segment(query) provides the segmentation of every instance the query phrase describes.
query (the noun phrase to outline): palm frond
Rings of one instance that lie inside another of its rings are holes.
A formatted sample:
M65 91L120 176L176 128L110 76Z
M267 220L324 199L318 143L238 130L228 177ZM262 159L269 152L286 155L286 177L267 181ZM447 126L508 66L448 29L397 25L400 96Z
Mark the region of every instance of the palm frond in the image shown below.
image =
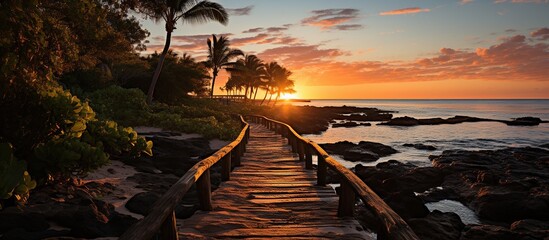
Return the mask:
M205 23L211 20L215 20L224 25L228 24L228 14L224 8L220 4L212 2L206 1L201 1L185 12L178 18L188 23L194 24L199 23Z

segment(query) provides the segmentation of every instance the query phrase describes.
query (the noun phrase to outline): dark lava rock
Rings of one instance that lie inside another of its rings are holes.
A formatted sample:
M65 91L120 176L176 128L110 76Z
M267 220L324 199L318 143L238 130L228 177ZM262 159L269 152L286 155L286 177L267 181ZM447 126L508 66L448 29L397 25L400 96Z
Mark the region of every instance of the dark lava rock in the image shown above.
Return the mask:
M120 236L123 232L137 221L136 219L130 216L117 213L112 205L111 205L98 200L96 202L88 205L83 205L77 206L71 205L67 205L57 211L52 215L51 220L71 229L71 235L75 237L89 238L106 237Z
M521 234L515 233L504 227L491 225L474 225L465 227L465 229L462 233L461 240L519 240L523 239L525 240L528 238L521 238Z
M515 126L534 126L538 125L543 121L539 118L535 117L519 117L521 118L517 118L512 121L508 121L504 122L508 125Z
M422 143L418 144L403 144L403 146L407 147L411 147L415 148L419 150L426 150L431 151L436 150L436 147L435 147L431 145L420 144Z
M389 121L382 123L379 124L381 125L400 126L414 126L419 125L419 121L416 119L411 117L405 116L403 117L399 117L392 119Z
M346 116L344 115L340 115L336 117L335 118L335 119L340 120L361 121L387 121L391 119L392 119L393 115L389 113L383 112L370 112L365 114L363 113L354 113Z
M143 215L147 215L150 209L153 205L160 197L160 195L156 193L150 192L143 192L137 194L130 199L125 205L126 208L131 212Z
M445 171L430 167L417 167L411 164L402 163L395 160L390 160L390 161L377 164L375 167L365 167L361 165L356 165L354 170L356 175L373 189L377 193L382 195L386 193L391 193L403 191L424 192L432 188L439 186L443 181L445 175Z
M391 147L380 143L361 141L358 145L347 141L342 141L344 142L340 142L329 144L320 144L321 147L325 149L328 153L342 155L345 160L354 161L374 161L382 157L398 152L398 151Z
M414 195L414 193L410 191L403 191L391 194L382 198L397 214L398 214L405 220L412 218L421 218L427 216L429 213L429 211L422 200Z
M508 148L490 151L470 151L456 150L444 151L441 156L432 157L434 167L452 173L446 176L442 185L446 189L450 189L459 195L461 201L467 203L482 218L498 222L509 223L523 219L549 220L549 165L546 160L549 155L549 151L539 148L526 147L522 148Z
M549 150L549 144L543 144L538 147L544 148L548 148Z
M429 118L427 119L418 119L419 124L422 125L437 125L446 123L446 120L445 120L441 118Z
M549 220L549 211L548 198L541 196L532 196L524 191L510 191L505 189L487 188L481 189L481 190L476 199L471 204L479 216L489 220L508 222L512 222L517 220L529 218Z
M445 123L452 124L456 124L466 122L475 122L486 121L489 119L484 119L475 117L465 116L459 116L459 115L447 119L446 118Z
M545 239L549 238L549 221L541 221L530 219L527 219L523 220L517 221L512 224L510 228L511 231L521 233L530 237L532 237L538 239Z
M371 124L369 123L363 123L349 122L346 122L342 123L336 123L332 124L332 128L337 128L344 127L348 128L350 127L367 126L371 126Z
M49 239L71 239L73 238L63 237L70 235L70 231L66 230L56 231L58 230L47 230L34 232L30 231L26 231L26 230L21 228L17 228L4 233L0 238L0 240L26 240Z
M156 173L170 173L181 177L189 169L203 158L210 155L214 151L210 149L208 140L204 138L195 138L182 140L166 138L165 137L154 136L148 139L153 141L153 149L154 155L151 157L142 157L138 159L133 159L129 161L125 161L126 164L134 166L139 172Z
M0 213L0 233L4 233L14 229L22 229L26 231L32 232L43 231L49 228L49 225L43 215L36 213L28 213L19 211L14 209L6 209ZM15 211L8 211L13 210Z
M148 191L156 193L160 195L164 194L179 178L172 174L160 174L142 173L138 173L134 175L127 178L130 180L137 183L138 185L137 187L142 189Z
M283 105L271 111L263 113L268 117L285 122L292 126L299 134L319 134L329 128L329 122L335 119L351 121L377 121L381 118L386 118L390 119L390 114L386 115L387 111L383 111L375 108L364 108L344 106L340 107L324 107L302 106L295 106ZM347 114L352 116L343 116Z
M436 210L428 214L425 218L412 218L407 221L412 230L417 234L420 239L425 240L438 240L442 239L447 240L459 240L463 229L465 226L458 215L454 213L447 213Z

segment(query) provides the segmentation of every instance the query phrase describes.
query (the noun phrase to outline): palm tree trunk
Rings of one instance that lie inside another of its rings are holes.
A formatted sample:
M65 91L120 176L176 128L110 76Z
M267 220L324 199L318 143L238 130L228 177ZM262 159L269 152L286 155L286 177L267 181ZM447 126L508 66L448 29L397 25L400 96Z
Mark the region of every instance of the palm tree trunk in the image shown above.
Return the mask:
M266 90L265 88L265 94L263 99L260 104L261 106L263 104L266 99L267 95L269 91L268 87Z
M217 69L213 69L213 72L212 83L210 97L213 98L213 94L214 90L215 82L217 75L218 74Z
M269 97L269 99L266 104L267 105L271 102L273 94L271 93Z
M259 88L258 90L259 87L260 86L256 87L255 93L254 96L254 100L256 100L256 98Z
M164 48L161 54L155 71L147 94L147 104L151 104L152 102L155 89L155 87L157 83L165 58L165 57L168 52L171 40L171 31L167 31L166 40Z
M275 106L280 96L281 92L279 90L277 96L275 99L273 106Z

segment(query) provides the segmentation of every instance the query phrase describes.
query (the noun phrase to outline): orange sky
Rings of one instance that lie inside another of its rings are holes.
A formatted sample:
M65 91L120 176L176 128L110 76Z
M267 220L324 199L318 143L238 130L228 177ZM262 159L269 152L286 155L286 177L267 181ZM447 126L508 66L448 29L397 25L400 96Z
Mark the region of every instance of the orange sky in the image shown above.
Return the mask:
M241 49L248 54L255 54L265 62L276 61L293 72L292 78L296 83L296 97L310 99L465 99L549 98L549 0L466 0L444 1L435 0L413 1L400 0L384 1L314 0L315 5L305 1L225 0L216 0L229 10L230 22L226 27L216 23L197 25L179 24L173 34L171 48L179 54L188 53L198 60L204 60L206 55L206 40L211 34L224 35L230 39L232 47ZM164 45L164 25L142 20L144 25L151 33L148 53L161 50ZM216 82L215 94L225 94L218 89L226 83L227 74L223 71Z

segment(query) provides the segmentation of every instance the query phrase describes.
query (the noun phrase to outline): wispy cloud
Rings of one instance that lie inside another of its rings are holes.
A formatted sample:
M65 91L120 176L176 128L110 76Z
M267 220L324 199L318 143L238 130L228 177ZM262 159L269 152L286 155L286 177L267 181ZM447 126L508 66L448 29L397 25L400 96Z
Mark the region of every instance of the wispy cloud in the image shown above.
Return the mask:
M360 11L357 9L345 8L347 9L330 9L318 10L312 11L313 16L304 19L300 22L304 25L315 26L325 30L330 29L338 29L338 26L344 25L349 22L358 19ZM359 24L354 24L354 29L358 29ZM347 29L343 28L345 30L352 30L347 27Z
M506 0L494 0L494 4L495 2L496 4L508 2L513 3L538 3L536 4L545 3L549 3L549 0L510 0L512 1Z
M338 30L346 31L349 30L359 30L364 28L364 26L360 24L348 24L346 25L337 25L332 28L334 28Z
M531 36L540 40L549 40L549 28L545 27L536 30L532 32L531 31Z
M431 10L427 8L412 7L408 8L405 8L381 12L378 14L382 16L391 15L396 15L413 14L423 12L428 12Z
M461 0L460 3L462 5L468 4L473 2L475 0Z
M239 16L250 15L252 10L254 6L252 5L241 8L237 8L231 9L227 8L226 11L230 14L228 15Z
M505 81L515 79L520 79L524 81L544 81L549 82L549 53L549 44L531 41L528 37L521 35L516 35L501 39L498 43L486 48L466 49L441 48L438 53L430 57L407 61L359 61L349 62L339 61L338 57L350 54L335 48L323 49L321 45L307 45L275 47L257 54L266 61L276 60L293 70L296 74L296 79L307 81L309 86L323 86L346 85L380 82L413 82L422 81L465 80L478 80ZM549 35L544 29L539 29L531 33L532 37L542 38Z

